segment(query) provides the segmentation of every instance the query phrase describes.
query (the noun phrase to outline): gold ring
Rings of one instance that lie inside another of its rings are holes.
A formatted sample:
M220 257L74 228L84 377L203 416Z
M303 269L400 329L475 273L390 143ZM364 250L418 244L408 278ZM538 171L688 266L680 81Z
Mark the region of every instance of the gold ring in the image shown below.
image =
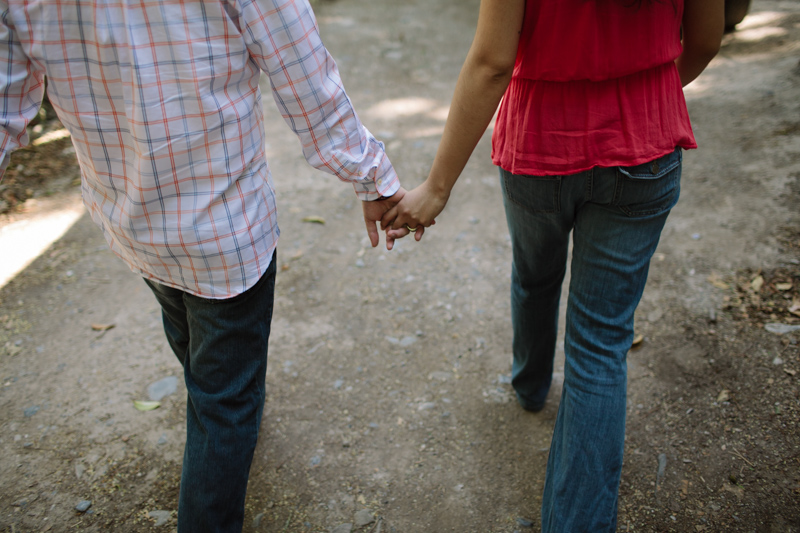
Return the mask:
M408 231L412 233L416 232L418 228L413 228L409 227L406 223L405 227Z

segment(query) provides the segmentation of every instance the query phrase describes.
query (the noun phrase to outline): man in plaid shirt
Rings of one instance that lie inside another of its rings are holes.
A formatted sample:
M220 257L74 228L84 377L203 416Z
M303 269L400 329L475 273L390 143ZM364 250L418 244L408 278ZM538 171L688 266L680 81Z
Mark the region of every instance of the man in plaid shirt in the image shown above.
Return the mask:
M308 163L351 183L363 204L368 233L374 247L379 242L376 221L405 194L382 146L360 122L343 88L336 65L322 43L308 0L0 0L0 178L12 150L28 143L26 125L38 112L47 75L49 100L72 137L81 169L83 200L113 251L146 281L161 304L167 340L183 366L188 393L187 430L178 518L180 532L241 531L245 492L265 398L267 346L272 311L278 231L274 190L264 151L264 132L259 78L262 72L268 75L275 104L300 141Z

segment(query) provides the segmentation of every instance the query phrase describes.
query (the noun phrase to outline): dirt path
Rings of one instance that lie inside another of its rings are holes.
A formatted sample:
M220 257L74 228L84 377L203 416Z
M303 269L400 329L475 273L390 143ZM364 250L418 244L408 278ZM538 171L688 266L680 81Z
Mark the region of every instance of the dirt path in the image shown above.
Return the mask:
M402 241L392 253L368 248L358 203L348 187L309 168L267 96L268 152L278 191L282 233L265 416L248 493L246 531L326 532L348 523L361 532L506 532L535 530L551 431L557 410L560 373L546 409L535 416L516 406L506 379L510 369L509 244L496 172L489 160L489 135L485 136L438 223L419 244ZM753 11L701 79L686 91L700 150L686 154L681 200L668 222L636 320L644 342L630 354L628 433L620 503L620 531L800 532L800 361L797 332L778 335L763 328L766 323L799 324L791 310L800 293L800 12L797 1L755 0ZM99 232L85 215L0 292L0 531L169 531L174 529L185 413L181 368L166 346L157 306L144 284L107 250ZM317 6L322 35L339 63L350 96L366 125L384 140L406 188L422 181L435 152L455 80L474 31L478 0L387 1L341 0ZM0 232L76 202L69 165L51 192L0 221ZM149 385L176 376L178 390L162 398L159 409L141 413L132 402L149 399ZM73 509L84 499L93 504L85 514ZM306 216L322 216L326 224L303 223ZM53 153L69 160L68 146Z

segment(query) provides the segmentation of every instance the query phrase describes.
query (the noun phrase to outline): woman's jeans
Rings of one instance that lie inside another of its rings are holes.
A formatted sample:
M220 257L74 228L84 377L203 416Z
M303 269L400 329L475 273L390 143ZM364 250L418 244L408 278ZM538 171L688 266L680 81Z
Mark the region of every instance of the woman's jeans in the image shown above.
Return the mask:
M654 161L632 167L597 168L572 175L551 177L517 176L501 170L504 201L513 249L511 300L513 335L512 383L521 405L532 412L542 409L551 384L556 341L560 293L566 269L569 234L573 234L572 266L566 317L564 385L549 455L542 507L542 531L546 533L614 532L625 432L627 370L625 357L632 343L634 313L643 292L650 262L668 214L679 198L682 154L679 149Z
M274 298L276 256L274 254L269 269L252 288L233 298L221 300L204 299L145 279L161 305L164 327L170 346L183 366L188 395L187 408L187 433L181 481L178 514L178 531L182 533L241 532L243 523L245 495L265 399L265 380L267 364L267 349Z

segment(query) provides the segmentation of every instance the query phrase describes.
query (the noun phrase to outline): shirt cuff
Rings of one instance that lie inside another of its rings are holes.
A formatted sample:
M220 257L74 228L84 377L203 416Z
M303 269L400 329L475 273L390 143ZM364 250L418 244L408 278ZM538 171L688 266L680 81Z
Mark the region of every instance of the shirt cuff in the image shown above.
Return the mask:
M356 182L354 184L355 191L358 198L363 201L373 201L383 197L393 196L400 189L400 184L399 179L388 157L384 156L379 167L375 171L374 178L368 180Z

